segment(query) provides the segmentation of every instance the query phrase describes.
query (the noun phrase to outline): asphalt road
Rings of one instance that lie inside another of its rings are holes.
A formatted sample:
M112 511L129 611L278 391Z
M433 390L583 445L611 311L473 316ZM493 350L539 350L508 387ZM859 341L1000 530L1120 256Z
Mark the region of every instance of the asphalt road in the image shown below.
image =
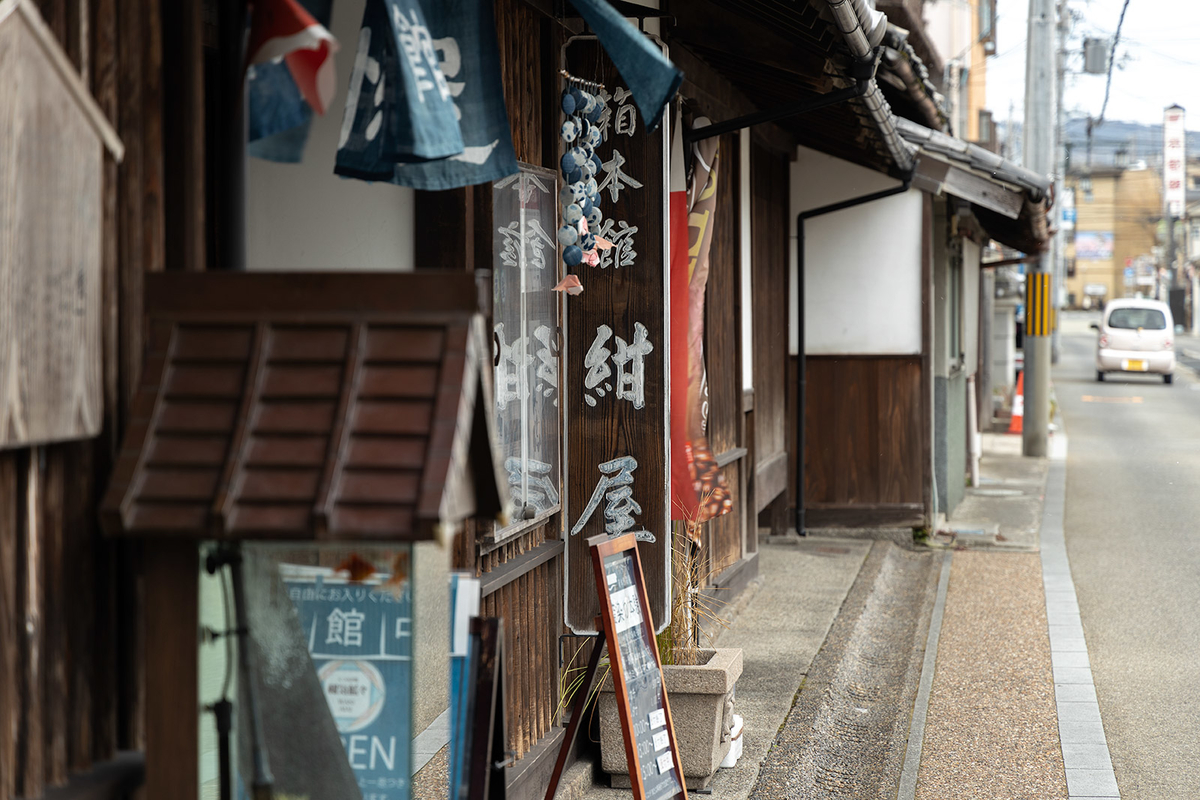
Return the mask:
M1105 383L1095 381L1094 335L1086 325L1099 315L1063 315L1062 355L1054 373L1055 391L1069 440L1065 518L1065 534L1101 712L1117 781L1124 800L1200 797L1200 382L1190 368L1178 366L1174 385L1165 385L1159 376L1109 376ZM1180 344L1200 351L1200 341Z

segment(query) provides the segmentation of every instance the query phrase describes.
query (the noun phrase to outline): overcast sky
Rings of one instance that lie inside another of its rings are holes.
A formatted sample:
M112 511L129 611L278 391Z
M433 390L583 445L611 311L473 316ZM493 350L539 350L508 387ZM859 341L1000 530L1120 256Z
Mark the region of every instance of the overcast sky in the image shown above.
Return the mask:
M1165 107L1177 102L1188 110L1188 130L1200 130L1200 0L1130 0L1117 50L1106 119L1159 124ZM997 54L989 60L987 70L987 104L998 123L1007 119L1011 102L1015 121L1023 119L1028 0L997 0ZM1124 0L1069 0L1069 6L1078 15L1069 49L1076 52L1068 61L1065 97L1067 111L1098 115L1104 100L1105 76L1082 74L1081 40L1084 35L1113 36Z

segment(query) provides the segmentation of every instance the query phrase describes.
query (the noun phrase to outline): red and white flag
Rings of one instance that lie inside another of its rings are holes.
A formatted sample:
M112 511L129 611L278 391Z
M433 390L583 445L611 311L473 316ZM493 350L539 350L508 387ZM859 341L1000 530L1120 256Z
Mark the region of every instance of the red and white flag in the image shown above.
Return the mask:
M305 101L319 114L324 114L336 91L335 55L339 46L337 41L324 26L320 25L297 0L254 0L253 5L247 63L254 64L269 62L280 58L284 59Z

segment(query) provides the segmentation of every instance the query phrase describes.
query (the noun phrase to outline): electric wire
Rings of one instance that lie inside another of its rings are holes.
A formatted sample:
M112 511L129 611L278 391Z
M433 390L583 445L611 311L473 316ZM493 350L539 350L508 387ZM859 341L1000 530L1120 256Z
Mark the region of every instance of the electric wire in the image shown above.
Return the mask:
M1116 57L1116 51L1120 38L1121 30L1123 23L1129 4L1129 0L1124 0L1114 37L1108 65L1104 100L1102 106L1096 125L1098 126L1103 124L1105 114L1110 94L1113 68Z

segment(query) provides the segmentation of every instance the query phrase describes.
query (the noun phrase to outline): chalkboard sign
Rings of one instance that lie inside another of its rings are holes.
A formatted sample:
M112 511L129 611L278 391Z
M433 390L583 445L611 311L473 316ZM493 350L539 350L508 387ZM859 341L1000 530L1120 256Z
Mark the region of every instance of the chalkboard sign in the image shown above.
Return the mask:
M589 539L601 608L601 614L619 715L622 726L630 777L635 797L641 800L665 800L687 796L649 608L634 533L611 539L603 535Z

